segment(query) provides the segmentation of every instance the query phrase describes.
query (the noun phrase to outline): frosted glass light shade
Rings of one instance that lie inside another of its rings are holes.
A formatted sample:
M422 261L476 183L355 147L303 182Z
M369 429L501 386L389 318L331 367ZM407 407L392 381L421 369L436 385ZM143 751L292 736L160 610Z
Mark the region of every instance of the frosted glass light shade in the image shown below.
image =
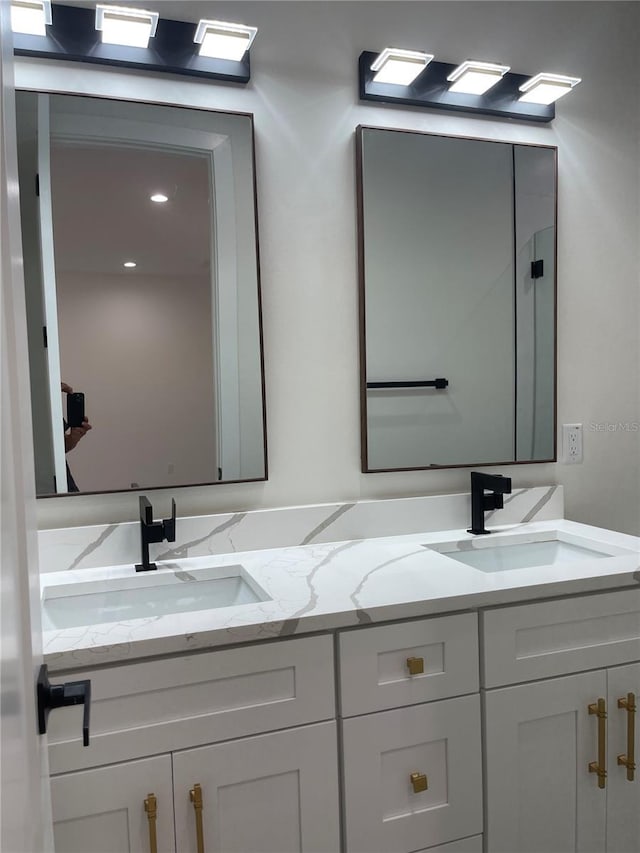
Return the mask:
M388 83L400 85L409 85L435 57L423 52L391 48L385 48L371 65L371 70L376 72L372 80L377 83Z
M11 0L11 26L13 32L31 35L46 36L46 25L52 24L51 0Z
M151 37L155 36L159 15L158 13L144 10L98 4L96 8L96 29L102 33L102 43L113 44L132 47L147 48Z
M199 55L212 58L240 61L251 45L257 32L257 28L239 24L210 20L201 20L198 25L193 42L200 44Z
M524 93L519 100L523 102L534 103L546 105L551 104L572 90L577 84L581 82L581 78L577 78L543 72L531 78L520 87L520 91Z
M447 78L452 84L449 88L449 92L477 95L481 95L501 80L504 75L509 71L509 66L505 66L494 63L467 60L455 69Z

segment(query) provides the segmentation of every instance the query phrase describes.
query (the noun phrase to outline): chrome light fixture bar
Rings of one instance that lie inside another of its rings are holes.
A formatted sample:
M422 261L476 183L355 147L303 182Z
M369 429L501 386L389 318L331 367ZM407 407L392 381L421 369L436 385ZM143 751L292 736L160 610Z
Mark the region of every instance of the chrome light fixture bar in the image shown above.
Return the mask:
M551 104L572 90L575 86L581 82L581 78L576 78L544 72L533 77L520 87L520 91L524 93L520 98L520 102L543 104Z
M141 48L147 48L150 40L156 33L159 13L123 7L98 4L96 8L96 17L95 26L102 36L102 43Z
M52 13L50 0L12 0L10 8L11 14L11 25L13 33L19 33L37 36L46 36L46 27L52 23Z
M359 92L361 100L422 107L430 109L459 111L471 114L489 115L518 120L547 123L555 118L555 108L553 102L536 100L528 93L534 91L532 75L513 73L507 66L469 60L459 65L431 60L409 84L384 82L378 78L376 68L384 53L365 51L359 57ZM579 83L578 78L564 78L546 82L553 87L553 92L571 90L564 81L572 79ZM473 84L476 88L475 92L463 91L463 78L474 71ZM531 87L527 92L523 89L530 81Z
M102 30L96 30L96 8L52 4L53 23L37 35L14 31L14 51L16 55L84 62L177 74L244 84L250 80L250 54L246 46L240 60L212 58L198 53L198 45L193 42L197 26L193 23L163 19L153 11L141 14L156 16L155 35L152 34L154 24L152 19L146 46L134 46L142 42L110 43L102 38L106 29L114 22L110 14L102 11ZM119 23L135 14L140 15L142 10L125 7L109 6ZM149 24L138 18L138 32L141 25L148 29ZM13 0L24 3L37 0ZM150 7L155 0L148 0Z
M203 19L199 21L194 39L195 43L200 44L199 55L207 57L240 61L250 47L257 32L257 28L238 24Z

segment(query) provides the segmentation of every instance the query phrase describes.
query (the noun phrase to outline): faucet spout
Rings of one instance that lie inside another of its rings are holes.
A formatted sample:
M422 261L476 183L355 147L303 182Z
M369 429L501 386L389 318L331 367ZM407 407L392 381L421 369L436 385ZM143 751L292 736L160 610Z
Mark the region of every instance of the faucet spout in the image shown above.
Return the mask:
M485 535L491 533L484 525L484 512L503 508L503 494L511 494L512 488L511 478L498 474L488 474L481 472L471 472L471 500L472 508L471 526L467 532L477 535ZM486 496L485 491L489 491L491 493Z

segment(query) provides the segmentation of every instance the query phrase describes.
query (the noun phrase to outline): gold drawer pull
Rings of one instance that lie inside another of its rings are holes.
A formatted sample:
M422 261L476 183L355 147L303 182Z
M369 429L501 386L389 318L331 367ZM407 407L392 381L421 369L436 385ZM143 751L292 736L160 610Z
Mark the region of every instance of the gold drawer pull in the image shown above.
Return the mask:
M154 793L149 793L147 797L144 801L144 809L147 815L148 820L149 838L149 847L150 853L157 853L157 836L156 831L157 809L157 799Z
M598 781L598 788L605 789L607 773L606 766L606 722L607 716L605 699L598 698L597 703L588 704L588 714L597 716L598 724L598 761L589 763L589 773L597 773Z
M420 657L410 657L405 661L411 676L420 674L424 673L424 658Z
M634 693L630 692L626 698L619 698L617 701L617 708L626 710L627 714L627 754L622 754L617 756L617 765L626 767L626 777L628 781L634 781L636 765L635 762L635 727L636 701Z
M428 789L428 780L426 775L418 772L415 772L410 774L410 779L414 794L415 793L419 793L424 791Z
M197 782L189 792L190 800L193 805L195 815L197 847L197 853L205 853L204 842L203 817L203 802L201 785Z

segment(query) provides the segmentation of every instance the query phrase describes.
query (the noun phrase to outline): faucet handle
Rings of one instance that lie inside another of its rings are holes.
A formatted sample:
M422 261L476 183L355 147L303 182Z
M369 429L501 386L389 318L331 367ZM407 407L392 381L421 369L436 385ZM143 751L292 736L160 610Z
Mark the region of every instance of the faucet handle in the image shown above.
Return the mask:
M164 539L169 542L174 542L176 537L176 504L175 499L172 498L172 515L170 519L164 519L162 523Z
M139 499L140 519L143 524L150 525L153 523L153 509L152 505L146 496L140 495Z

